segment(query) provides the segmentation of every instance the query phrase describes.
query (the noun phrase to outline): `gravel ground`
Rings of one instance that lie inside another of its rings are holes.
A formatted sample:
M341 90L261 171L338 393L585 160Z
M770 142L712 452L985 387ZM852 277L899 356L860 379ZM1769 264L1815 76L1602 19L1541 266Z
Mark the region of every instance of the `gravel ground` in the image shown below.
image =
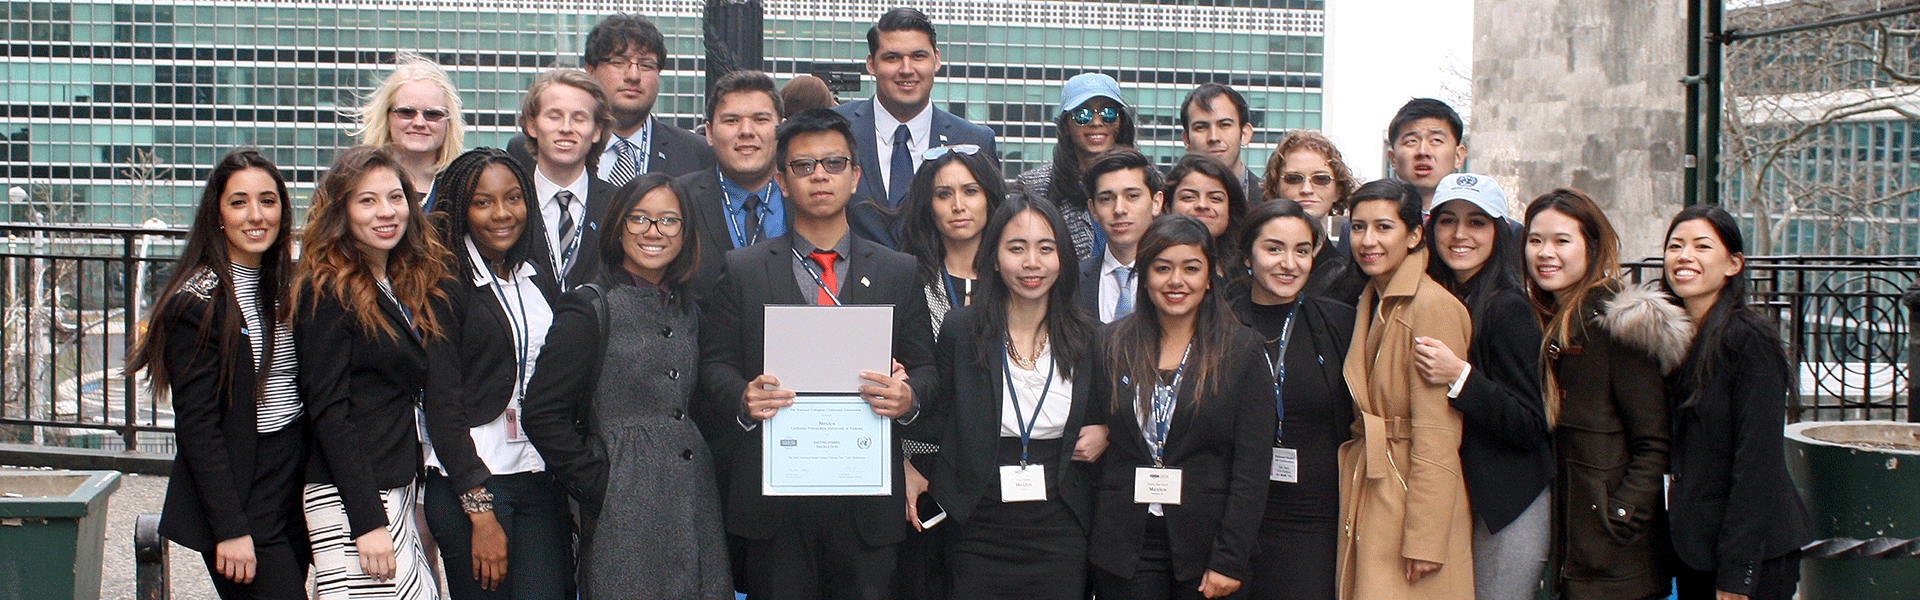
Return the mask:
M160 513L168 478L131 474L122 476L119 487L108 501L108 519L103 564L101 598L109 600L132 600L136 598L136 576L133 535L136 517L144 513ZM171 597L184 599L216 598L208 573L197 552L169 542ZM15 467L0 467L9 470L20 470Z

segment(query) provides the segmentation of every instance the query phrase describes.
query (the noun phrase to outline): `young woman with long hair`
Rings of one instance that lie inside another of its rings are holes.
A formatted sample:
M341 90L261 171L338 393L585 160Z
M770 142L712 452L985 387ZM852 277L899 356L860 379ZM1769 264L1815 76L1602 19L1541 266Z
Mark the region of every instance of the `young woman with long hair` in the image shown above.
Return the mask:
M153 390L170 390L179 447L168 485L160 531L163 536L202 554L221 598L304 598L308 560L299 493L307 443L296 385L297 363L292 330L281 311L288 302L293 263L290 252L292 212L283 178L275 165L255 150L229 152L214 168L197 209L185 248L127 365L127 373L144 371Z
M1619 241L1599 206L1580 191L1562 188L1536 198L1526 210L1528 292L1544 324L1543 355L1548 423L1553 427L1557 474L1552 499L1553 551L1559 570L1548 577L1563 597L1622 599L1664 597L1670 582L1665 565L1665 514L1662 491L1670 440L1668 409L1661 376L1678 366L1691 332L1685 316L1656 289L1626 286L1618 280Z
M976 145L931 148L925 154L925 161L914 177L900 209L903 223L899 251L916 257L936 339L948 310L970 304L981 281L975 266L986 222L1006 196L1004 180L991 157L982 154Z
M1324 223L1329 233L1344 238L1347 199L1360 185L1335 145L1321 133L1311 130L1297 130L1287 134L1270 155L1260 190L1246 190L1250 199L1258 193L1264 202L1281 198L1294 201L1318 221ZM1351 256L1344 244L1330 243L1324 245L1314 258L1313 273L1305 290L1307 294L1325 297L1346 303L1353 303L1367 284L1366 277L1353 268Z
M583 597L724 600L734 598L713 456L697 424L739 427L731 421L738 409L711 418L714 406L695 403L699 359L700 311L690 291L700 254L700 225L689 190L663 173L645 173L620 188L595 223L603 235L596 281L561 296L548 337L557 342L541 353L526 401L526 430L548 466L580 506L580 579Z
M451 597L457 600L476 598L557 599L566 595L572 569L571 519L566 496L523 431L520 420L526 385L546 344L559 285L546 258L542 220L529 212L526 190L533 189L530 175L503 150L480 148L462 154L442 172L434 187L440 192L429 219L450 254L449 277L441 285L448 299L440 319L446 336L430 348L432 384L423 406L431 439L424 486L426 522L440 550Z
M359 144L386 149L401 168L412 189L411 194L416 205L425 205L433 194L435 177L463 150L464 124L459 93L444 69L434 61L414 52L405 51L395 54L395 67L352 113L358 127L353 133Z
M1328 242L1319 220L1292 200L1262 203L1249 213L1239 240L1251 277L1250 293L1230 300L1235 315L1263 337L1263 356L1272 376L1274 411L1277 419L1264 515L1259 528L1259 553L1254 560L1247 598L1259 600L1331 600L1336 594L1335 583L1339 517L1338 445L1350 438L1354 404L1342 368L1351 338L1356 311L1349 305L1305 293L1318 252Z
M1790 368L1776 325L1749 306L1744 239L1733 216L1716 205L1695 205L1682 210L1669 225L1664 254L1664 282L1697 325L1686 360L1667 383L1672 409L1673 447L1670 456L1671 540L1681 562L1676 567L1679 598L1690 600L1721 598L1785 600L1793 597L1799 577L1800 547L1813 538L1813 526L1786 470L1782 434Z
M1434 195L1425 234L1429 256L1428 274L1465 304L1472 319L1471 345L1463 350L1429 338L1415 338L1415 366L1426 383L1445 385L1452 405L1464 417L1460 458L1474 520L1473 542L1476 598L1482 600L1531 599L1549 557L1550 502L1548 488L1555 471L1549 430L1540 384L1541 325L1531 312L1521 279L1518 236L1507 217L1507 196L1494 178L1461 172L1442 178Z
M1380 180L1361 186L1349 201L1352 212L1349 233L1354 260L1371 281L1361 296L1344 372L1353 392L1356 412L1355 437L1341 448L1342 506L1347 527L1340 541L1340 597L1350 599L1460 598L1473 596L1472 524L1460 468L1462 415L1448 403L1447 386L1422 379L1415 364L1415 338L1428 338L1453 348L1468 348L1471 322L1466 308L1426 273L1429 257L1421 231L1421 198L1416 190L1402 181Z
M1162 214L1183 214L1200 220L1215 238L1215 246L1221 254L1215 269L1230 283L1241 282L1245 277L1245 265L1240 254L1240 247L1235 237L1242 229L1241 224L1249 208L1246 194L1241 188L1239 177L1213 158L1199 154L1186 154L1178 160L1166 178Z
M1077 260L1090 258L1106 245L1102 232L1087 210L1092 194L1085 187L1083 174L1100 154L1116 148L1133 148L1136 142L1136 117L1122 95L1117 81L1110 76L1099 73L1082 73L1069 79L1063 86L1055 121L1056 141L1051 162L1020 174L1016 181L1031 192L1053 202L1067 220Z
M1094 327L1075 305L1078 271L1065 236L1064 219L1049 201L1017 191L993 212L984 229L975 269L982 274L977 304L952 310L935 354L944 376L931 408L943 448L937 456L929 490L953 521L947 543L953 587L969 598L1076 599L1083 597L1088 533L1092 518L1091 462L1105 449L1107 427L1089 422Z
M302 241L302 259L296 275L292 313L300 367L300 392L315 440L302 498L322 600L372 594L411 599L437 598L437 585L413 516L419 493L417 474L423 463L420 407L428 381L427 345L444 334L434 305L446 301L440 283L446 276L445 251L410 198L411 185L397 163L385 150L360 145L340 151L316 188Z
M1095 589L1102 598L1218 598L1232 595L1253 575L1251 564L1264 506L1276 418L1271 402L1272 380L1261 357L1261 337L1238 322L1213 284L1214 235L1199 220L1183 215L1162 215L1154 220L1142 237L1136 263L1146 272L1137 285L1138 309L1109 326L1110 335L1095 348L1092 405L1102 412L1092 422L1108 425L1112 441L1102 458L1089 556Z

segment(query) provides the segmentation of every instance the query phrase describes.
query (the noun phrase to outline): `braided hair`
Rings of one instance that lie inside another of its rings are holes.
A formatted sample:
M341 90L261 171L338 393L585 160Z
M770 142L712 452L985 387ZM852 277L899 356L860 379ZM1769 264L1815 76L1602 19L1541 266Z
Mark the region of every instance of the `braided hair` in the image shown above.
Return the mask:
M469 209L479 179L486 169L498 165L509 169L523 194L531 194L535 187L530 174L505 151L489 147L481 147L467 151L456 158L436 178L434 183L437 199L428 218L440 235L441 242L451 253L447 271L454 273L477 273L483 266L473 264L471 256L465 249L470 230ZM526 262L546 259L548 253L545 241L544 219L539 218L536 202L524 200L527 212L520 236L505 254L504 267L507 272L513 272Z

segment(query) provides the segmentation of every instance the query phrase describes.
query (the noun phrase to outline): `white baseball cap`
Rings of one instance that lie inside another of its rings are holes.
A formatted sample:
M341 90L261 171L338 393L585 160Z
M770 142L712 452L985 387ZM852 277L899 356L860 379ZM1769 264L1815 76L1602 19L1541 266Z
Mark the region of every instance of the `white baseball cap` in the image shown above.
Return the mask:
M1466 200L1478 207L1491 217L1502 218L1507 217L1507 200L1503 190L1494 178L1483 175L1468 173L1454 173L1445 176L1437 185L1428 210L1430 212L1447 202L1454 200Z

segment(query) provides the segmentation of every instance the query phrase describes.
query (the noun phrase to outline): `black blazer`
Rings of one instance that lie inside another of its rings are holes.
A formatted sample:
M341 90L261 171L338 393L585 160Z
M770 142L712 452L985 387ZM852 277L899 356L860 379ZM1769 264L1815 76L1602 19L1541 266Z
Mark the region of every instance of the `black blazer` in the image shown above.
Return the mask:
M998 453L1005 385L1002 364L979 365L974 359L981 343L1000 349L1000 338L977 339L971 334L977 310L970 306L949 310L936 346L936 361L941 371L942 384L926 408L941 447L931 474L929 490L956 523L966 523L973 509L998 485ZM1092 352L1074 366L1072 404L1062 435L1060 452L1051 469L1049 487L1055 490L1084 528L1091 528L1092 513L1091 465L1071 461L1081 427L1088 425L1088 405L1092 379Z
M428 344L431 382L423 406L434 451L457 493L483 484L493 474L477 455L469 429L484 425L499 417L511 401L518 369L518 354L509 317L489 285L474 285L472 272L457 273L441 284L449 299L440 309L439 320L446 334ZM549 266L531 258L536 274L532 281L550 307L559 294ZM571 340L555 340L555 347Z
M1356 309L1349 305L1324 298L1307 295L1303 292L1297 298L1297 328L1287 350L1289 357L1294 355L1294 344L1306 343L1327 381L1333 384L1334 408L1333 439L1344 442L1352 436L1353 406L1351 390L1345 385L1344 362L1351 342L1356 316ZM1229 296L1227 300L1237 319L1249 327L1253 326L1252 302L1250 293ZM1273 379L1269 370L1269 383Z
M760 474L762 457L761 436L757 428L749 432L736 421L742 412L741 399L748 382L763 372L765 304L809 305L792 272L792 234L728 252L716 295L703 307L700 376L708 407L695 417L713 444L728 497L724 503L728 533L754 539L769 539L791 518L792 499L762 496ZM937 387L939 374L934 364L930 319L912 257L856 237L851 240L851 259L838 296L846 304L893 304L893 358L907 368L916 401L923 405ZM837 506L854 514L862 540L873 546L895 543L905 539L904 474L896 461L893 496L839 498ZM895 426L896 437L905 434L903 426ZM821 341L830 349L832 340Z
M257 463L262 458L303 462L304 452L284 457L257 457L255 386L259 375L254 368L237 369L225 387L219 386L223 360L242 360L253 366L255 359L245 337L241 337L241 355L220 357L219 336L227 318L241 318L223 311L217 295L230 293L212 270L203 267L168 302L155 324L167 333L164 356L174 409L178 448L169 480L159 533L193 550L209 554L220 541L251 535L262 541L274 532L252 530L247 508ZM270 296L259 298L263 330L273 331L276 309ZM297 494L290 495L297 500L286 506L289 525L304 523ZM305 528L301 525L286 527L296 549L304 545ZM270 357L273 350L273 337L268 335L264 348ZM304 433L304 423L293 423L287 427Z
M718 168L707 168L678 177L678 181L688 189L692 197L685 202L691 206L690 212L698 212L699 229L695 234L700 236L700 253L698 267L691 288L695 298L704 302L714 291L724 266L724 254L734 248L725 211L725 195L721 188ZM786 231L791 231L793 211L790 207L782 211Z
M1105 259L1105 247L1097 249L1093 256L1080 262L1079 266L1080 274L1080 287L1077 292L1076 305L1083 309L1093 322L1100 323L1099 295L1101 284L1100 268Z
M851 121L857 164L862 168L862 176L857 189L848 206L848 219L855 235L892 248L897 246L899 226L894 218L883 213L881 207L891 210L895 207L889 202L881 170L890 168L891 148L886 149L887 158L883 159L875 143L874 100L868 99L835 106L834 110ZM928 148L961 144L976 144L998 164L999 160L992 129L976 124L935 107L933 111Z
M1164 506L1174 578L1192 581L1209 569L1244 582L1251 577L1249 562L1256 550L1257 534L1264 513L1276 417L1272 404L1271 376L1265 367L1259 335L1237 324L1230 333L1217 393L1195 406L1193 379L1186 379L1177 391L1176 406L1165 447L1165 465L1182 469L1182 504ZM1150 450L1141 434L1132 390L1112 390L1108 382L1107 355L1097 351L1091 397L1097 422L1108 424L1110 445L1099 461L1102 476L1096 488L1095 520L1089 547L1089 562L1115 576L1130 579L1138 565L1148 513L1147 505L1134 503L1135 467L1153 466Z
M1314 258L1311 273L1301 294L1326 298L1354 306L1368 283L1368 278L1354 267L1350 252L1345 243L1347 236L1342 236L1342 243L1324 244Z
M1736 351L1722 353L1694 348L1685 365L1669 378L1668 389L1676 407L1672 411L1673 445L1669 455L1671 478L1668 501L1672 544L1679 557L1692 569L1716 572L1716 589L1741 594L1752 592L1755 569L1761 561L1783 556L1813 539L1813 526L1786 469L1782 431L1788 386L1787 366L1781 359L1778 337L1752 324L1730 323L1721 342ZM1732 361L1716 365L1712 376L1697 390L1687 385L1684 376L1695 361L1727 357Z
M703 137L654 117L650 116L654 121L651 155L645 173L664 173L676 177L700 170L714 168L715 161L711 148ZM530 173L536 166L534 159L527 149L530 138L522 132L513 138L504 149Z
M1541 354L1542 330L1528 301L1516 290L1502 290L1489 299L1483 314L1476 314L1473 338L1465 359L1472 367L1458 397L1450 402L1464 417L1460 454L1464 479L1473 511L1491 531L1498 532L1523 513L1551 482L1556 470L1552 446L1552 433L1547 424L1541 381Z
M423 343L411 334L400 307L376 293L380 311L398 338L363 331L355 316L336 300L305 288L293 326L300 367L300 392L314 436L306 482L337 485L354 537L388 524L379 491L413 484L421 470L424 458L418 436L415 408L428 383L428 357Z
M562 290L573 288L595 280L604 269L604 265L599 256L601 231L598 226L611 204L614 194L620 189L602 180L595 178L590 181L588 195L585 201L584 216L587 222L582 232L581 242L571 268L565 275ZM557 231L558 223L542 223L543 228ZM546 202L542 197L538 202ZM538 210L538 203L533 210Z

